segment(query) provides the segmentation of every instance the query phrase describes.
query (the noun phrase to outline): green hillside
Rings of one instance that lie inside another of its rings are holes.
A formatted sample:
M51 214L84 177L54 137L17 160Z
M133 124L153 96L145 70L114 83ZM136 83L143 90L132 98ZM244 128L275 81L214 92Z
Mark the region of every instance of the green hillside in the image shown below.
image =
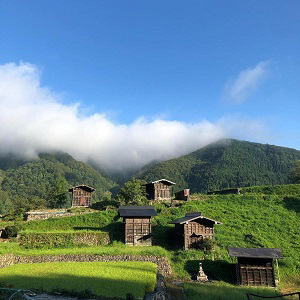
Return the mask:
M170 180L176 182L175 191L185 188L190 188L193 193L197 192L204 193L209 191L229 188L264 185L284 184L288 183L288 176L296 160L300 160L300 151L293 149L282 147L236 140L223 140L209 145L187 155L177 158L165 161L136 174L136 177L149 181L165 178Z
M153 221L153 242L156 247L128 247L119 243L123 238L123 229L121 220L117 216L117 210L102 211L97 213L61 219L52 219L40 221L33 221L23 225L21 229L30 232L51 232L57 230L99 230L111 233L114 244L110 246L94 247L90 248L90 252L105 253L115 255L135 251L145 251L170 257L175 277L190 278L190 273L197 272L199 261L204 259L203 264L206 273L213 279L233 284L234 278L231 272L230 263L236 261L228 256L227 247L257 247L280 248L285 258L280 261L280 270L283 286L293 286L299 288L300 268L300 236L299 221L300 193L298 196L253 194L243 195L200 195L192 201L179 203L176 207L171 207L167 204L159 204L155 206L158 214ZM186 212L200 211L205 216L224 223L216 226L215 237L218 246L214 251L209 253L199 250L184 251L174 247L174 225L168 223L177 218L184 216ZM45 249L43 253L51 254L51 251L66 253L80 252L89 253L89 247L85 247L81 249ZM19 247L6 249L11 253L25 253L29 251L27 255L41 252L33 249L25 251ZM0 253L5 253L5 244L2 249Z
M8 197L13 204L27 203L30 206L36 207L49 205L49 199L55 188L57 178L61 177L65 178L70 187L79 184L85 184L96 188L93 198L95 202L104 198L104 193L114 186L113 182L87 164L75 160L69 155L65 153L57 153L53 154L40 154L38 159L27 162L25 161L4 158L3 156L0 160L0 165L3 169L0 172L0 197L2 201ZM0 211L0 213L5 213L5 211Z

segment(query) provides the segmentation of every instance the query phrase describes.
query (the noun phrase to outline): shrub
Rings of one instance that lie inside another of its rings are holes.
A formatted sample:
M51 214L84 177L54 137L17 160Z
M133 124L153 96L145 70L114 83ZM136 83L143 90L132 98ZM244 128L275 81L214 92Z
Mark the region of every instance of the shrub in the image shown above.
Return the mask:
M200 250L213 250L216 244L216 243L213 239L209 238L205 238L193 244L193 247Z
M62 248L67 247L87 245L91 246L93 245L95 246L109 244L110 240L108 232L43 232L35 233L27 232L23 232L19 234L18 242L19 240L19 245L23 246L27 248L41 248L58 247Z
M2 237L7 238L17 237L18 233L18 229L19 230L17 226L13 225L11 226L7 226L4 230L2 234Z
M127 293L126 296L126 300L135 300L135 298L133 294L131 293Z

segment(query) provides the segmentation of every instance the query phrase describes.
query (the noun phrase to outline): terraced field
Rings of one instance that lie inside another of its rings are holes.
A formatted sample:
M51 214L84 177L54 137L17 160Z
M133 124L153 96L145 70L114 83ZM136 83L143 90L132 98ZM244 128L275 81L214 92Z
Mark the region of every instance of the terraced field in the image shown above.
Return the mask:
M92 294L101 296L125 298L127 293L131 293L136 297L143 297L146 292L153 291L156 283L156 275L157 269L155 264L144 262L64 262L54 263L23 264L15 265L0 269L0 281L2 284L23 289L50 291L65 290L78 292L89 290Z

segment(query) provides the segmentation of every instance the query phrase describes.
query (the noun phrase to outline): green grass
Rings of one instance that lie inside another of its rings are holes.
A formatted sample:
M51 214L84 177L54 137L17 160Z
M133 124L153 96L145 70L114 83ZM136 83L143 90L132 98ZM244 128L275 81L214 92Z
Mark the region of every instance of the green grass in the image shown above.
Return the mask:
M300 184L286 184L284 185L264 186L254 186L241 188L240 192L243 194L249 193L256 194L265 194L263 195L271 194L287 196L288 195L295 195L299 196L300 194Z
M184 291L186 295L188 300L247 300L246 292L247 292L259 295L269 296L273 296L280 295L279 291L269 288L258 288L242 287L225 284L224 283L220 284L214 284L184 283Z
M60 218L53 218L44 220L27 222L27 223L22 225L22 230L37 231L41 231L46 232L46 231L69 230L79 230L83 229L98 230L116 221L117 217L117 209L113 210L110 210L92 213L79 215L75 216Z
M233 283L234 278L229 271L231 264L236 262L235 258L230 258L227 251L227 247L258 247L281 248L285 259L279 260L282 286L291 285L300 290L300 196L249 194L241 195L193 195L193 201L179 203L176 207L170 207L170 204L155 204L158 216L153 219L153 240L154 244L161 247L127 247L118 243L110 246L58 249L31 250L27 251L17 246L6 246L0 244L0 253L7 253L11 252L22 255L32 255L70 253L95 253L113 255L122 254L163 255L171 259L174 276L185 279L190 278L190 273L196 272L199 261L203 261L204 270L213 279ZM168 224L172 220L184 216L186 212L199 211L205 216L222 222L222 225L217 225L215 229L215 237L219 247L213 252L208 254L201 251L183 251L174 248L174 225ZM22 229L35 231L76 230L98 230L113 233L114 242L123 240L123 228L117 216L117 210L110 210L97 213L60 219L52 219L40 221L33 221L23 225ZM288 185L282 188L293 188ZM275 187L279 192L281 187Z
M122 244L116 243L112 245L104 246L100 246L63 248L37 249L27 249L18 245L18 243L12 242L10 243L0 243L0 254L9 254L9 253L22 256L31 255L47 255L70 254L88 254L111 255L120 255L124 254L141 255L155 255L160 256L171 257L168 251L158 246L146 247L139 246L133 247Z
M293 290L300 289L300 214L300 197L292 196L292 197L276 195L249 195L217 195L209 196L199 195L199 199L180 204L176 207L169 208L164 204L155 205L159 213L153 222L156 226L153 231L156 243L170 250L173 270L176 276L184 279L189 278L191 273L197 272L198 265L201 260L205 271L212 279L234 284L234 277L231 270L231 264L236 262L235 258L229 257L227 247L259 247L280 248L285 258L279 260L279 264L282 286L293 286ZM172 249L174 241L174 226L167 224L172 220L184 216L186 212L192 212L199 211L205 216L222 222L224 224L215 226L215 236L218 246L214 252L208 254L201 251L180 251Z
M57 263L52 263L26 264L15 265L0 269L0 282L5 285L9 285L16 288L27 289L34 289L47 291L60 290L64 290L80 292L86 289L90 290L93 294L101 296L118 297L125 297L127 293L132 293L136 297L143 297L146 291L153 291L156 283L156 276L157 268L154 263L142 262L75 262Z

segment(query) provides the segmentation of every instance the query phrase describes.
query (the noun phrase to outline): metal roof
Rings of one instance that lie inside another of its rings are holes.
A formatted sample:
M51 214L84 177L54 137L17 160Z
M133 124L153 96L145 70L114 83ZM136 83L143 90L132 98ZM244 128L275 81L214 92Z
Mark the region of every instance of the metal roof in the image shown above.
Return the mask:
M82 187L83 188L89 189L91 192L95 191L96 189L87 185L83 184L81 185L75 186L69 189L69 191L70 193L73 189Z
M154 208L154 206L120 206L119 209L119 215L122 217L149 217L156 216L157 214Z
M173 185L177 184L173 182L166 179L162 179L155 181L151 182L152 184L162 182L162 181L165 182L170 183L168 184Z
M237 257L260 258L283 258L282 251L278 248L233 248L229 247L228 250L230 256Z
M192 221L198 219L202 219L210 221L216 224L222 224L221 222L207 218L207 217L202 216L202 213L200 212L194 212L192 213L186 213L186 216L169 222L171 224L182 224L186 222Z

